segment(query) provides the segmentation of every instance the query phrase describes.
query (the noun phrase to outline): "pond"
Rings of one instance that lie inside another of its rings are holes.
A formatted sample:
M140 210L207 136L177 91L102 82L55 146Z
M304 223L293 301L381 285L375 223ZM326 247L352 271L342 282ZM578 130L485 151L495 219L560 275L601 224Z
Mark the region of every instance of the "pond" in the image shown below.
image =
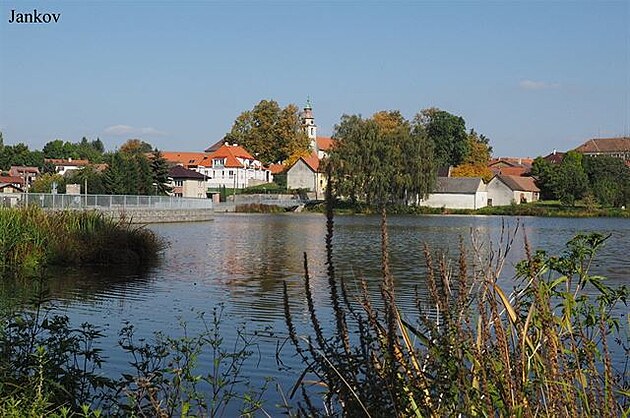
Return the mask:
M261 382L270 375L286 395L297 379L297 374L279 371L275 353L287 337L283 304L283 282L287 282L291 308L300 333L309 333L303 283L303 253L307 254L315 307L327 327L332 325L333 318L330 310L325 247L326 221L320 214L217 214L212 222L157 224L148 226L171 243L160 265L145 272L135 273L113 270L60 273L50 281L51 296L57 311L68 315L75 324L86 321L103 327L106 336L100 343L108 359L103 370L106 374L117 375L126 368L129 360L117 346L118 332L127 322L135 325L137 337L150 338L156 330L175 336L181 334L180 319L188 322L188 332L199 331L198 312L208 312L218 306L223 306L222 333L228 343L234 340L238 327L243 326L250 332L258 332L256 358L243 372L251 382ZM469 249L473 234L483 244L487 255L491 242L498 244L503 232L513 234L517 223L515 218L472 216L393 216L388 219L392 270L402 310L412 305L415 287L422 289L425 260L422 249L425 243L435 250L446 250L453 258L457 257L460 238ZM514 263L524 258L524 235L533 248L542 248L553 254L562 251L566 242L578 232L599 232L610 236L591 271L608 277L610 285L628 284L630 273L630 222L626 219L601 218L583 219L553 218L521 218L513 247L507 258L501 280L507 291L513 284ZM338 274L344 277L351 293L357 292L359 279L365 279L374 290L380 281L380 253L379 218L374 216L343 216L335 218L334 255ZM267 410L272 411L281 398L274 385L265 395ZM289 346L282 350L284 363L300 368L297 359Z

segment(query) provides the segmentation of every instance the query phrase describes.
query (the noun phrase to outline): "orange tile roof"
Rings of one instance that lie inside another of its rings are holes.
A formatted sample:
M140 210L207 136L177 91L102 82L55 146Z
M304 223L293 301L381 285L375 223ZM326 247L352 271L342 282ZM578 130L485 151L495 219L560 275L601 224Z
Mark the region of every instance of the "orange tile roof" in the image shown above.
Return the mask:
M317 172L319 168L320 162L318 156L314 153L307 157L301 157L300 159L304 161L314 172Z
M498 167L490 167L491 171L495 174L507 175L514 176L521 176L525 174L530 172L529 168L525 166L502 166Z
M334 145L335 141L335 140L329 137L317 137L317 146L319 150L326 151L330 149Z
M208 154L201 152L181 152L163 151L162 154L165 159L169 162L175 164L180 164L186 167L192 166L196 166L208 156Z
M279 174L283 172L284 172L286 167L282 164L272 164L268 167L269 169L273 175Z
M245 166L237 159L239 158L253 161L256 159L242 147L237 145L227 145L225 144L209 155L210 160L218 158L225 158L226 160L224 166L228 168L240 168Z

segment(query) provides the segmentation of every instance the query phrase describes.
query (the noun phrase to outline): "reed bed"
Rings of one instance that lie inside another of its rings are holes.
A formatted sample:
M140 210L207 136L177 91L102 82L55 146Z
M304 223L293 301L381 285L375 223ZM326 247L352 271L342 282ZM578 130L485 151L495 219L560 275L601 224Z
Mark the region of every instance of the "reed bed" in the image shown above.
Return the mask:
M312 335L299 335L296 330L285 285L285 317L291 343L305 366L289 396L298 398L297 415L310 416L379 417L384 416L415 417L472 416L556 417L614 417L630 415L628 358L630 347L628 338L627 289L606 287L604 278L589 274L589 267L607 237L598 234L580 235L568 242L564 253L552 256L543 251L532 251L525 241L527 258L518 264L515 291L507 292L497 282L507 254L515 239L516 231L504 231L502 240L490 255L479 250L481 246L474 243L471 251L461 244L459 258L455 263L448 262L445 256L423 248L426 267L425 283L429 294L428 302L416 295L416 310L402 312L397 305L393 278L389 268L387 221L383 211L381 229L382 253L382 278L378 300L368 294L366 281L358 279L364 292L356 299L349 297L345 279L335 274L332 239L334 227L332 204L327 204L328 229L326 240L328 256L329 298L337 324L329 334L324 333L314 302L305 254L305 304L308 308ZM611 352L613 343L626 360L614 362Z
M49 212L33 207L15 209L9 208L0 208L0 273L10 271L33 271L48 265L61 265L66 266L96 264L130 264L139 265L151 263L165 247L165 243L151 231L141 226L136 226L123 219L117 220L95 211L69 211Z

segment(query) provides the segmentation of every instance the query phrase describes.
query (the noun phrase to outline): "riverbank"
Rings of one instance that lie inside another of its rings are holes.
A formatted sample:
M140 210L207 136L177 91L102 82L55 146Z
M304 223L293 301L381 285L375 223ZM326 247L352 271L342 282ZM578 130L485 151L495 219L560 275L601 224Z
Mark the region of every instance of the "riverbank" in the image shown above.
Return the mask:
M156 260L159 254L165 247L164 241L151 231L141 226L135 226L123 219L118 220L96 211L72 211L46 212L37 208L0 208L0 273L7 271L34 271L49 265L59 265L64 266L125 264L130 265L146 265Z
M488 206L477 210L469 209L459 209L437 208L422 206L392 205L388 206L388 214L411 215L480 215L513 216L560 217L572 218L605 217L630 218L630 210L615 208L589 207L579 203L574 206L564 206L556 201L539 202L505 206ZM349 215L360 214L364 215L379 214L376 208L360 202L354 203L346 201L336 201L334 207L335 215ZM325 205L321 203L306 205L305 210L309 212L323 213Z

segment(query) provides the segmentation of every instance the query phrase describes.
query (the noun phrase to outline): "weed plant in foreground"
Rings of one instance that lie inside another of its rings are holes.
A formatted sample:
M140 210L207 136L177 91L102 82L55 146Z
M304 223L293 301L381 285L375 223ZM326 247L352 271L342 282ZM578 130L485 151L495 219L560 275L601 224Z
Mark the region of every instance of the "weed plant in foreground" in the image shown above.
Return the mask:
M154 262L165 247L165 242L151 231L143 226L136 226L123 219L115 220L97 211L73 211L47 212L35 207L14 209L10 208L0 208L0 275L7 271L33 272L47 265L74 266L92 264L115 264L146 265Z
M473 244L472 255L461 243L459 259L453 270L443 255L424 249L427 271L425 280L430 302L423 301L416 295L416 312L401 312L396 302L393 278L389 270L387 222L383 211L381 227L382 257L382 277L379 300L370 300L365 279L361 283L363 291L358 300L349 300L345 279L337 276L333 262L333 228L332 205L328 205L327 261L330 303L335 315L335 332L325 335L313 299L306 256L304 290L313 334L307 336L297 335L285 285L285 317L292 345L304 364L303 374L289 395L299 397L298 412L306 416L436 417L455 416L574 417L609 417L626 416L630 413L628 356L630 348L628 337L627 288L611 289L602 277L591 275L589 269L595 255L607 238L599 234L579 235L568 242L564 254L552 256L541 250L533 252L525 241L527 258L518 264L515 291L507 293L496 281L516 234L505 233L497 251L487 258ZM625 361L613 363L612 343Z

